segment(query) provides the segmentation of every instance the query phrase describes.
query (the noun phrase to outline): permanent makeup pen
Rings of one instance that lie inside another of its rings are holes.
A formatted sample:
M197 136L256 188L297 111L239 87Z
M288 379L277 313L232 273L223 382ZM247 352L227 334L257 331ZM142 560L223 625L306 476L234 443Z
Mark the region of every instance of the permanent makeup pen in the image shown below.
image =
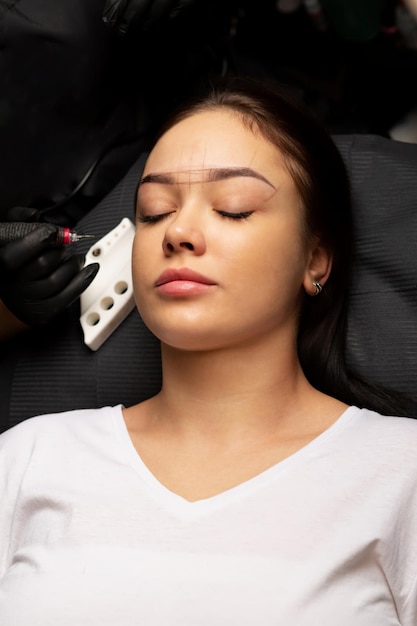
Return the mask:
M34 223L26 222L6 222L4 223L0 223L0 246L3 246L10 242L17 240L32 232L44 224L33 222ZM50 242L58 247L65 246L83 239L95 238L95 235L79 234L69 228L58 226L55 241Z

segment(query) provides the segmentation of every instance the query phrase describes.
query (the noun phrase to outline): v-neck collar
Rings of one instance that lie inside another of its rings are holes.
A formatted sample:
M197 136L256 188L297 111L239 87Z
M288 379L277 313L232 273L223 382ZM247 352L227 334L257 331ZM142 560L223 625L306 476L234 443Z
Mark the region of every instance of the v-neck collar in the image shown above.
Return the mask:
M145 464L134 446L129 434L122 412L123 406L118 405L113 413L114 423L122 449L123 457L139 476L146 485L152 497L177 517L190 520L209 514L247 496L273 480L280 475L290 470L293 466L312 454L328 440L347 425L353 417L360 409L354 406L348 407L330 427L304 446L289 456L256 475L245 481L213 496L195 501L190 501L168 489L158 480Z

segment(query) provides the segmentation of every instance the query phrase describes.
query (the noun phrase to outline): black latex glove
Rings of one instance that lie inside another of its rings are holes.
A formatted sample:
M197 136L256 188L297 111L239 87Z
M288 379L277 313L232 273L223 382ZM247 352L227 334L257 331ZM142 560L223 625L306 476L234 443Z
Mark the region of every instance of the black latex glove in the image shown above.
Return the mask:
M72 304L91 283L98 271L99 264L91 264L83 268L84 255L68 256L65 248L54 248L53 244L58 226L46 223L19 240L11 242L0 248L0 298L8 309L20 320L30 326L44 325ZM38 211L25 208L17 207L8 213L8 221L40 222L41 218Z
M109 27L113 28L121 34L125 34L133 25L140 26L145 30L163 18L169 18L173 17L185 7L196 0L106 0L103 12L103 20Z

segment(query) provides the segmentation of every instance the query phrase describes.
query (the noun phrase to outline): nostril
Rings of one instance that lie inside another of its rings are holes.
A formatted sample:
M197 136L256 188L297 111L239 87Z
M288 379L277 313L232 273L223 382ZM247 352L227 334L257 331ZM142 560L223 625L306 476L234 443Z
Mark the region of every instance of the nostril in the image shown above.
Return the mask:
M188 248L186 249L193 251L194 249L194 245L189 242L183 242L179 245L182 247Z
M174 246L171 243L167 243L167 249L171 252L175 251L174 250Z

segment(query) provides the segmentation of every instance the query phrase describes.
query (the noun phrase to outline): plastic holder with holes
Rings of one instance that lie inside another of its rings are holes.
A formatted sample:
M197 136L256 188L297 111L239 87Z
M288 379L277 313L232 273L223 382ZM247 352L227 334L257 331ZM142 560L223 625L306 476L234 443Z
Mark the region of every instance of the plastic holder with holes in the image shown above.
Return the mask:
M96 276L87 289L81 294L80 301L81 312L80 321L84 335L84 343L93 351L97 351L134 308L135 304L133 294L131 267L131 256L133 239L135 232L135 228L132 222L127 218L123 218L120 223L92 246L86 254L85 264L99 263L100 267Z

